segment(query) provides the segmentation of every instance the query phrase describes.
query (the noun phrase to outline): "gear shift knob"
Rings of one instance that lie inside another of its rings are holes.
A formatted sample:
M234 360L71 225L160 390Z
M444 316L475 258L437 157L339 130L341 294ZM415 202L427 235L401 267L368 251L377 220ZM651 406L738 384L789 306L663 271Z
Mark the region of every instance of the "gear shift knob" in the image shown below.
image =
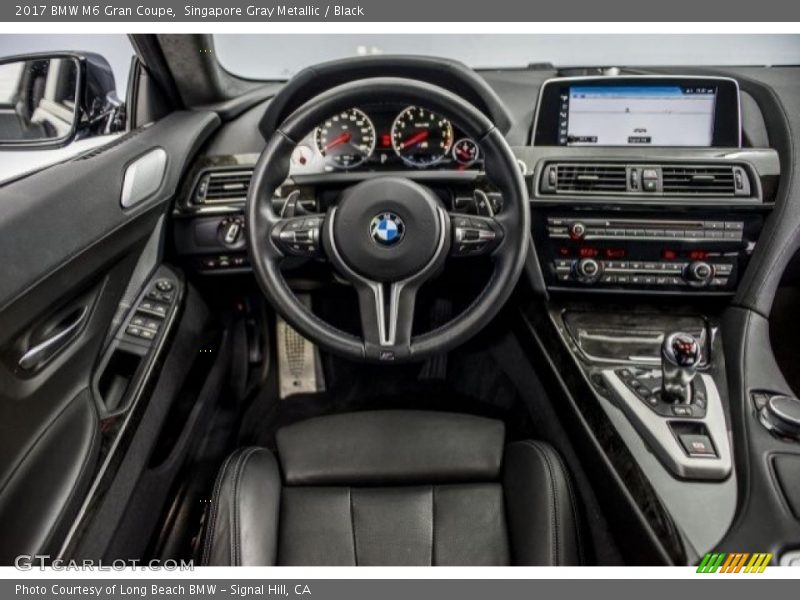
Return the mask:
M696 374L697 365L700 361L700 346L698 342L692 335L681 332L675 332L665 336L662 346L661 354L662 364L662 385L665 399L681 403L691 403L691 390L690 386Z

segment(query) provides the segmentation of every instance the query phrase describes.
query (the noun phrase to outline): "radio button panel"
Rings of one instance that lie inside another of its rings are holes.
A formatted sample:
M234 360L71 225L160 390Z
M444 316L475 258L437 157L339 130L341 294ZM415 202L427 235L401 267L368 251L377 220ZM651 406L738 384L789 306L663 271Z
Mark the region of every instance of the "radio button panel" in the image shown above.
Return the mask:
M567 239L591 241L615 240L682 241L692 242L709 240L738 243L743 240L744 221L665 220L615 219L592 218L578 219L549 217L547 221L547 231L549 239Z

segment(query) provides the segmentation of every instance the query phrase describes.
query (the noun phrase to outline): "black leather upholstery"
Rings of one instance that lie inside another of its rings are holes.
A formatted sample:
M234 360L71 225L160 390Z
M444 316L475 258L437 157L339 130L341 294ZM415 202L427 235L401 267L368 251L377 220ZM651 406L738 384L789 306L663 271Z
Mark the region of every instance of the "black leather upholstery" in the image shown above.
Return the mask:
M282 429L277 434L278 455L281 461L284 479L288 485L370 485L435 483L497 480L500 473L505 428L501 422L464 415L417 411L377 411L336 415L308 420Z
M206 536L204 564L217 565L578 565L580 554L575 501L563 463L552 448L541 442L525 441L504 445L504 427L499 421L464 415L408 411L381 411L322 417L284 428L277 434L280 468L272 453L262 448L239 449L226 462L217 481Z

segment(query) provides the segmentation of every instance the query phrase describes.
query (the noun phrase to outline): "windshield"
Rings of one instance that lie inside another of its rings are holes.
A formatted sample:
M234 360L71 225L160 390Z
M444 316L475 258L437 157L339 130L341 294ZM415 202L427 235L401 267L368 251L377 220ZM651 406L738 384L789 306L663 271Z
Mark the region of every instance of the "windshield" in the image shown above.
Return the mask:
M214 35L216 55L223 68L240 77L261 80L285 80L306 66L331 60L363 55L386 54L414 54L456 59L476 69L522 68L535 63L550 63L557 67L598 66L652 66L747 65L766 66L800 64L800 35L685 35L531 34L431 34L409 35L397 34L379 35L341 34L319 35L298 34L286 35L237 35Z

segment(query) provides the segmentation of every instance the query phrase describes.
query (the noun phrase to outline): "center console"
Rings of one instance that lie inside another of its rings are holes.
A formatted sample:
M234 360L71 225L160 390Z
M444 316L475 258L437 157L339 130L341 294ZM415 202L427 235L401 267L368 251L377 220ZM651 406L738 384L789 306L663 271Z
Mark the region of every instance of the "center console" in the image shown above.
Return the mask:
M731 474L732 465L723 400L725 383L717 366L721 360L714 345L718 343L719 331L700 314L670 314L666 311L629 314L618 314L605 309L567 308L552 315L556 325L594 391L621 410L661 463L674 477L686 480L723 480Z
M740 286L774 200L781 168L774 149L748 147L742 127L738 84L726 78L620 76L564 78L547 81L541 90L530 148L520 157L533 168L530 184L533 241L548 296L548 320L539 322L542 340L555 333L558 341L546 351L561 358L557 366L569 396L576 398L583 417L593 424L593 432L646 513L658 515L651 524L656 531L669 521L677 528L680 546L700 554L713 548L726 533L736 512L737 493L720 315Z
M738 84L726 78L628 76L560 78L544 83L540 96L529 159L534 163L531 194L534 205L534 238L545 282L551 291L713 295L733 295L757 242L765 214L772 205L779 170L777 154L770 148L743 148Z

